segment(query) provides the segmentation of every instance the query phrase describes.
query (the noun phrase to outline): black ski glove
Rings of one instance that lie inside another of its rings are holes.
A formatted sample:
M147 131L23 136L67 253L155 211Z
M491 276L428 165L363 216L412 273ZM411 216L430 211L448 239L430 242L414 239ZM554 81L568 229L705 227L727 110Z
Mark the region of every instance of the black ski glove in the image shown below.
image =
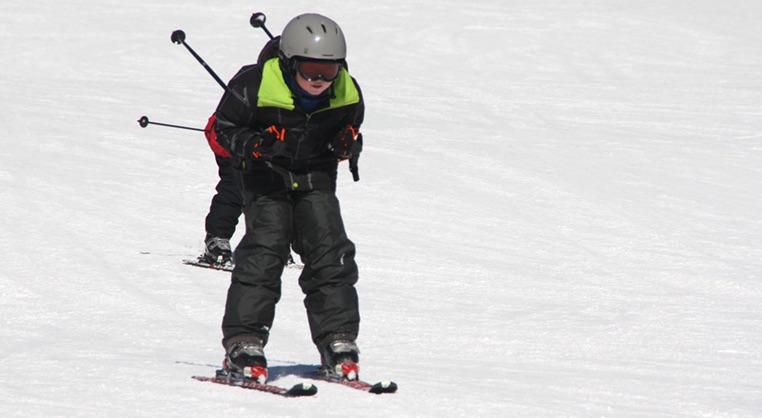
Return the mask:
M248 141L246 145L247 149L246 155L253 157L254 159L269 158L280 155L285 151L286 145L284 141L285 137L285 129L278 129L274 124L267 129L262 131L260 134Z
M333 140L330 145L330 148L335 156L341 160L351 159L354 156L359 155L362 149L362 143L357 141L356 139L359 133L352 125L348 125L340 131Z

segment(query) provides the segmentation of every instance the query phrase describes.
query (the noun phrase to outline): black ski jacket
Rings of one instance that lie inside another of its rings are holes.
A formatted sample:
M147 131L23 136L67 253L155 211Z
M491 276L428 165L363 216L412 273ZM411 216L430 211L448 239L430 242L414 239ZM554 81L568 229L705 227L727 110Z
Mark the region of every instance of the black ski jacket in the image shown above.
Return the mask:
M364 117L364 104L359 85L346 69L342 67L340 74L329 89L329 93L319 109L309 114L303 110L286 84L279 58L271 59L241 68L229 83L231 90L223 96L216 110L217 121L215 128L218 142L242 165L244 188L259 194L282 191L336 190L338 160L328 146L341 129L351 124L358 131ZM256 159L246 154L248 141L259 141L259 134L273 125L279 130L285 129L285 137L277 155Z

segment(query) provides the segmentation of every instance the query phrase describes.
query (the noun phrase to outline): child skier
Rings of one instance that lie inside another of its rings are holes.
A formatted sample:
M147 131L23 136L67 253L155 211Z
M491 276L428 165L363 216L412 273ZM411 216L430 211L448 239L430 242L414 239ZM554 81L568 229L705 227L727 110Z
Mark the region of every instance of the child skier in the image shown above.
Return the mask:
M361 149L358 132L364 116L364 105L359 85L348 73L346 62L346 45L343 32L333 20L319 14L303 14L292 19L285 27L279 42L278 56L269 59L261 54L257 64L242 67L229 84L232 90L224 95L217 108L216 136L218 140L241 168L246 232L235 252L235 261L222 326L226 354L225 367L231 374L264 382L267 378L267 364L264 351L274 319L275 306L280 298L281 276L292 246L305 264L298 282L303 292L312 337L326 370L351 380L358 378L359 351L355 342L360 322L357 293L355 287L358 277L354 244L347 238L335 192L339 161L357 158Z

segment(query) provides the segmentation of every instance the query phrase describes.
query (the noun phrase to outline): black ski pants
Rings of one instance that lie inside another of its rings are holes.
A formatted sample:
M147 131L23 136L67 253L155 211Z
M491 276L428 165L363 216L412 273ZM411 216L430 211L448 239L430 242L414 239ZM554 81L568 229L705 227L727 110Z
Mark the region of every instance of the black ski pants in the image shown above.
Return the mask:
M216 187L216 194L212 199L209 210L205 220L205 228L208 235L215 237L224 238L229 240L235 232L243 207L242 184L240 172L232 167L231 158L225 158L215 155L216 162L218 166L219 181Z
M260 195L245 191L246 233L235 251L236 264L232 274L222 326L225 346L252 338L266 342L274 320L275 306L281 295L281 277L292 243L295 252L300 255L305 266L298 281L303 293L312 339L318 347L328 337L338 334L355 339L359 330L359 314L357 293L354 285L358 279L358 270L355 260L355 246L347 237L341 215L338 199L333 191L314 190L305 192L282 192Z

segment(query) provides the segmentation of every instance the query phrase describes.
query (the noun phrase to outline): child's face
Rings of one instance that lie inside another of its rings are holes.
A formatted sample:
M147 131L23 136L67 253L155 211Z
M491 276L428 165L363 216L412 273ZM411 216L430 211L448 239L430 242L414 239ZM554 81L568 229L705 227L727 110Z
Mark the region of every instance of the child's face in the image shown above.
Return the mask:
M332 82L322 80L308 81L297 71L296 74L296 79L298 86L311 95L318 95L322 93L326 90L331 86Z

